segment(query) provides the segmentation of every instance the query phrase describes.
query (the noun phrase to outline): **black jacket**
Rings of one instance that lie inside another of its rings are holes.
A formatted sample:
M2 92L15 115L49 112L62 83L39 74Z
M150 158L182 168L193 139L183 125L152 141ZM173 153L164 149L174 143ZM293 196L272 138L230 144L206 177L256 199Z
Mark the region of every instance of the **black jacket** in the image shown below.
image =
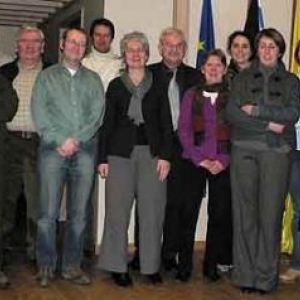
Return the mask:
M17 108L18 100L17 95L11 84L4 76L0 74L0 150L2 154L2 150L4 142L4 141L7 136L6 122L7 122L11 121L17 110Z
M198 85L201 81L201 72L183 63L177 68L176 81L179 87L180 93L180 99L181 101L186 90L194 86ZM149 65L149 69L153 74L153 75L160 83L166 95L168 95L168 88L170 80L171 80L172 74L171 70L161 61L161 62Z
M14 116L17 111L17 107L18 99L17 93L13 90L13 92L10 91L10 88L7 88L7 85L11 87L14 80L17 76L19 72L18 62L18 58L13 61L3 65L0 69L1 81L2 83L2 79L3 77L6 83L7 84L4 84L7 89L6 93L13 93L12 98L13 103L13 107L9 108L13 110L11 110L11 114L6 114L8 113L3 110L2 98L2 94L1 96L1 125L0 132L1 137L0 138L2 139L7 137L7 132L6 125L2 123L3 122L8 122L12 120ZM43 69L51 65L43 61ZM5 115L4 120L2 120L2 115ZM10 105L7 102L6 105ZM2 84L1 82L1 86L2 88ZM2 93L2 89L1 92Z
M118 77L110 82L106 95L106 109L102 128L101 128L99 148L99 163L103 163L107 162L107 156L111 155L129 158L134 147L137 143L137 136L136 127L127 114L130 101L132 95L124 85L120 77ZM150 149L152 155L161 159L170 160L172 153L172 128L171 117L169 109L168 99L161 89L161 86L155 77L151 87L142 100L142 112L145 124L145 131Z
M19 72L18 63L18 58L13 61L9 63L3 65L0 69L0 74L7 78L8 81L13 82L13 81L17 76ZM48 63L43 61L42 64L42 68L44 69L50 66L51 64Z

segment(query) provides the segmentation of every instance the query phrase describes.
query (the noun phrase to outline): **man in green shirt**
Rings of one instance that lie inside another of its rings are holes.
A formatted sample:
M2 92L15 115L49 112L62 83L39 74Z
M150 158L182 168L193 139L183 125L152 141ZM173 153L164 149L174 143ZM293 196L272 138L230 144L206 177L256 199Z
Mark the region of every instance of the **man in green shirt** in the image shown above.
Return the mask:
M66 207L67 211L66 230L64 237L62 260L62 277L76 284L86 285L90 283L90 279L80 268L82 257L82 249L86 215L86 208L93 182L97 149L97 133L102 121L104 110L104 90L100 77L80 64L84 55L87 44L87 34L82 30L73 28L66 31L61 39L62 62L51 67L40 73L33 90L32 103L32 109L33 119L41 139L39 151L38 171L40 182L40 199L38 217L37 250L37 261L39 269L38 278L39 284L44 287L48 285L53 276L56 266L56 223L59 217L60 202L63 183L67 188L67 200Z

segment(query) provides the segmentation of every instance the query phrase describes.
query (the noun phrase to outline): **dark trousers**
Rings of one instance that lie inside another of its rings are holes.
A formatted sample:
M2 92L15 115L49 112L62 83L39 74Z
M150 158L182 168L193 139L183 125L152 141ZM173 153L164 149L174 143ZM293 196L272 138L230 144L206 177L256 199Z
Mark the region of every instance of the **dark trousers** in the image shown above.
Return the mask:
M2 231L3 225L3 220L2 216L3 212L4 196L4 181L5 171L4 169L5 165L4 150L3 152L1 148L0 153L0 270L1 272L3 261L3 235Z
M206 239L205 258L204 257L203 271L207 274L216 271L217 264L230 265L232 264L232 215L231 196L230 175L229 168L216 175L213 175L207 172L207 176L209 189L208 191L209 195L207 211L208 213L208 219Z
M163 238L162 259L166 261L176 257L178 257L179 271L184 272L191 272L192 268L192 262L195 234L199 211L205 189L206 181L206 176L205 171L201 168L197 168L188 160L182 159L178 154L172 162L171 171L168 178L167 187L167 204L165 218Z
M7 158L7 172L5 178L5 185L6 189L5 202L3 208L3 230L4 234L8 239L7 243L14 242L9 240L14 238L13 231L16 220L17 203L22 194L26 197L27 216L27 224L22 224L22 228L27 227L27 243L29 247L30 255L32 255L34 251L34 246L36 235L36 214L38 195L38 182L36 169L37 157L37 150L39 142L38 136L34 135L28 139L24 139L18 136L13 133L9 133L9 137L7 145L9 154Z

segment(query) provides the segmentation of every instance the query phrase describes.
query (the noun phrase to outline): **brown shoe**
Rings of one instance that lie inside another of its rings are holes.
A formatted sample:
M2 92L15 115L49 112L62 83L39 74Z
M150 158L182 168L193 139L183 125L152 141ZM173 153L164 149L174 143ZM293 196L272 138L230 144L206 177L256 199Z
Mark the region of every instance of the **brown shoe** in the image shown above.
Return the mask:
M293 268L289 268L287 271L279 276L281 282L286 283L292 283L297 281L300 280L300 270L294 269Z
M80 269L80 268L70 267L68 268L62 272L62 278L71 282L78 285L89 285L91 282L90 278Z

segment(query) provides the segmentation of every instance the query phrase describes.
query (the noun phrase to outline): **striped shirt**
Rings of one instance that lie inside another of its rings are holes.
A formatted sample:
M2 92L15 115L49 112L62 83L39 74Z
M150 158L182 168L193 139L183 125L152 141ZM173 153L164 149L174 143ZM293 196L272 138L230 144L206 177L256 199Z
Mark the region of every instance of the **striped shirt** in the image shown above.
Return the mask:
M24 131L35 132L36 130L32 119L31 112L31 102L32 90L37 76L42 69L42 62L40 62L33 68L28 69L22 68L23 67L18 63L19 72L13 82L13 86L17 93L19 101L17 113L11 122L7 123L8 129L12 131Z

